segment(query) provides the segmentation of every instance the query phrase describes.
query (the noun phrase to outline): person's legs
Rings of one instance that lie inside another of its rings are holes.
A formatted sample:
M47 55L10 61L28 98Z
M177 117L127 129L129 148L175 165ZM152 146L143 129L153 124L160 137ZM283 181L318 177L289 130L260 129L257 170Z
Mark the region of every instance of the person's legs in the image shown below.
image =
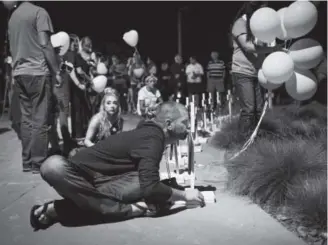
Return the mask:
M31 86L31 80L33 80L33 76L16 76L15 79L15 89L17 93L19 101L19 105L21 114L20 121L20 130L22 147L22 151L23 171L29 171L32 169L31 148L31 142L33 122L32 121L32 102L30 97L30 93L28 93L28 87Z
M261 116L263 107L264 105L264 90L261 86L257 80L257 79L254 80L255 94L255 99L256 117L255 121L256 125Z
M211 96L212 100L210 105L209 103L209 107L212 108L216 108L217 104L216 106L216 91L215 80L210 78L208 78L207 81L207 92L212 95Z
M19 97L19 93L15 85L13 85L12 88L11 102L10 111L10 119L12 123L12 127L13 129L16 133L19 139L21 140L21 135L20 128L21 122L20 124L21 118L21 113Z
M30 81L27 88L29 92L31 100L32 110L32 120L33 128L32 126L31 148L31 156L32 164L34 164L39 167L48 156L48 149L49 139L48 134L52 127L50 117L52 106L52 91L51 76L35 76Z
M123 203L130 203L141 198L141 194L139 182L135 173L112 177L99 175L95 177L95 173L88 170L85 170L70 163L68 160L61 156L53 156L48 158L41 167L41 177L62 196L66 199L74 203L76 207L82 211L94 213L104 217L116 217L129 218L132 214L131 206ZM61 213L64 217L68 211L64 208L65 204L61 204L61 208L57 207L55 202L55 207L54 207L59 219L61 218ZM72 206L71 203L67 202L67 206Z
M251 77L246 75L234 73L233 78L236 90L236 93L239 99L241 110L239 122L239 129L242 133L246 133L250 130L251 130L254 124L254 119L256 111L256 97L254 83L255 77Z
M57 93L57 97L59 112L59 120L60 128L63 139L63 150L64 154L68 154L70 150L71 146L71 137L69 131L68 121L69 113L69 97L67 94L63 94L59 95Z

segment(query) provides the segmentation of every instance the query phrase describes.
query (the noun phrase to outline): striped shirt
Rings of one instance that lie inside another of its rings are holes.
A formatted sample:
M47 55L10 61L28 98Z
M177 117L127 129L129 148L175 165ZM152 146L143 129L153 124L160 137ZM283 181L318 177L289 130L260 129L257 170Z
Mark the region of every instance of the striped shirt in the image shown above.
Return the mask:
M218 78L216 79L222 78L224 77L225 69L225 65L223 61L219 60L217 61L209 61L207 68L208 77L211 78Z

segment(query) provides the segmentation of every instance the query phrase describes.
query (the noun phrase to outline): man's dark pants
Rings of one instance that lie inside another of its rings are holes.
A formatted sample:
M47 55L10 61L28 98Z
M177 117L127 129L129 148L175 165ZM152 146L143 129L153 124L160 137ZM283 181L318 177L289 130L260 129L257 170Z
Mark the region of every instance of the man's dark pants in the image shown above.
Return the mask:
M238 96L241 109L239 127L240 127L240 131L245 133L253 129L255 125L260 118L263 106L263 96L262 89L259 84L257 77L253 77L238 73L233 73L232 76L233 82L235 86L237 96Z
M24 75L15 76L15 87L16 91L19 95L19 99L21 115L21 131L22 151L23 167L40 166L47 157L48 151L49 138L48 135L51 128L51 122L50 118L52 98L51 96L52 92L52 83L51 76L43 75L40 76Z
M137 202L142 199L142 193L140 187L138 171L132 170L130 172L113 174L112 176L104 175L100 174L88 169L73 164L68 160L61 156L56 155L48 158L40 168L42 178L60 194L64 199L55 201L55 208L59 221L64 224L82 216L92 215L103 219L120 218L126 219L132 217L132 210L129 205L122 207L121 203L128 204Z

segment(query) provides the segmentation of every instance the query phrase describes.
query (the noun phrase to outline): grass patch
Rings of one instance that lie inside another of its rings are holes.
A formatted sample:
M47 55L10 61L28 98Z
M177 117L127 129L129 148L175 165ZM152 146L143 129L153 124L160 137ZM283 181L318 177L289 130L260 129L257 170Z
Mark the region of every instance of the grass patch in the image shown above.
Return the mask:
M246 195L262 207L269 206L277 210L286 206L293 218L300 221L302 225L316 227L321 230L326 230L327 226L327 108L316 103L300 107L296 105L275 108L267 113L262 123L255 141L247 150L234 159L225 162L228 173L228 188L235 193L241 195ZM238 117L229 124L225 124L220 132L215 135L211 142L214 146L228 150L238 152L247 139L242 135L238 133Z

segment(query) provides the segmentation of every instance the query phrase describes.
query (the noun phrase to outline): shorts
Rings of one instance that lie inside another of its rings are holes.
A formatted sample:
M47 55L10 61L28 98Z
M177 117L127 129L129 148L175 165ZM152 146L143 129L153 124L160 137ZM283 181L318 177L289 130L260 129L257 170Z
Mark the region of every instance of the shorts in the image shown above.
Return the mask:
M211 93L218 92L225 92L224 79L222 78L217 79L215 78L208 78L207 81L207 92Z
M202 83L187 83L187 87L188 95L201 94L203 90L203 88Z

